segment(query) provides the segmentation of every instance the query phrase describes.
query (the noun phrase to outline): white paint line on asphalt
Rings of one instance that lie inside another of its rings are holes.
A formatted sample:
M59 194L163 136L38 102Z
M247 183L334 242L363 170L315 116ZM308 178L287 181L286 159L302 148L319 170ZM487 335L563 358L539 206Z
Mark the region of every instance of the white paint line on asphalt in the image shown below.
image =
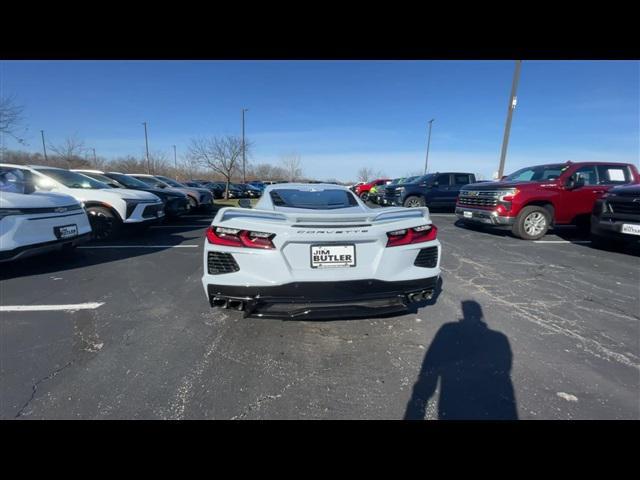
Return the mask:
M32 311L71 311L92 309L96 309L105 304L102 302L88 302L90 303L59 305L26 305L4 306L0 306L0 312Z
M578 240L574 241L560 240L555 240L551 241L547 240L541 241L543 240L537 240L539 241L534 241L534 243L538 243L559 244L572 244L570 243L577 244L588 244L592 242L588 240Z
M196 248L201 245L110 245L104 246L100 246L80 246L76 248L81 249L99 249L122 248Z
M172 225L154 226L148 227L150 228L156 228L206 228L210 225L208 224L205 224L201 225Z

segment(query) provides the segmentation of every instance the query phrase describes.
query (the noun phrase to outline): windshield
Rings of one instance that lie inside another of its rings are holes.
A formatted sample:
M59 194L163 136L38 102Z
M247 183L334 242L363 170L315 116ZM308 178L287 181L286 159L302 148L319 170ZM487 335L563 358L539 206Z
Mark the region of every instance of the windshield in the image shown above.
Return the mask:
M67 170L43 168L35 170L53 179L68 188L93 189L105 189L110 188L108 185L81 174Z
M142 182L148 186L159 188L165 188L169 186L169 185L162 181L156 178L152 177L144 177L140 176L142 177L132 177L134 178L141 181Z
M103 183L112 188L120 188L124 187L120 183L113 179L106 176L106 175L90 172L77 172Z
M173 187L180 188L184 188L184 185L179 183L176 181L166 177L162 176L157 176L157 178L158 178L169 185Z
M318 209L336 209L352 207L358 205L357 201L353 195L348 191L336 189L321 190L315 191L291 189L275 189L270 192L271 198L275 206L295 208Z
M141 188L148 188L148 185L141 181L136 178L122 174L114 173L109 173L105 175L111 179L116 181L120 184L128 188L136 189Z
M569 166L565 164L556 164L554 165L543 165L523 168L507 176L503 181L544 181L557 179Z
M8 167L0 167L0 191L25 194L32 193L33 189L27 180L23 171L22 170Z

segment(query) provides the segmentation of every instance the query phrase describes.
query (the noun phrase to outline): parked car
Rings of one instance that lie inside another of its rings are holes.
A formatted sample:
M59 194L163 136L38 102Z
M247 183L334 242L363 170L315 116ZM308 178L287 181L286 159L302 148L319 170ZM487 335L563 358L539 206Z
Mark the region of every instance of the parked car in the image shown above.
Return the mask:
M368 200L376 204L380 204L383 196L384 189L387 185L391 184L393 180L389 180L380 185L373 185L369 191Z
M625 244L640 244L640 185L628 185L613 187L599 199L595 202L591 219L591 232L592 244L597 247L615 246Z
M355 193L356 188L359 186L364 184L366 182L361 182L361 181L347 187L350 188L348 189Z
M172 191L154 188L135 178L121 173L113 172L104 172L97 170L92 170L72 169L72 170L104 183L113 188L124 188L149 192L160 198L163 202L166 216L170 218L178 217L191 211L187 195L178 191Z
M200 187L209 189L213 195L214 199L220 199L224 198L224 192L226 188L222 182L217 182L205 180L192 180L191 182L199 185Z
M375 196L373 193L375 186L370 191L370 198L372 202L381 205L387 205L387 202L385 198L386 194L386 188L389 187L394 186L405 183L409 183L414 179L419 177L416 176L414 177L406 177L397 178L392 180L388 183L375 190Z
M191 209L202 208L208 210L212 208L213 204L213 195L208 189L200 188L188 187L166 177L150 175L148 174L126 174L141 181L154 188L167 189L167 188L181 192L187 195L190 206Z
M457 197L461 187L475 182L475 174L463 172L439 172L411 178L400 184L387 186L385 190L385 204L408 207L424 207L455 208Z
M371 209L345 187L333 185L286 184L268 186L254 208L223 208L218 211L211 225L207 230L203 261L204 271L202 283L211 306L244 310L246 315L282 318L369 316L373 313L390 313L404 310L411 303L429 299L433 295L440 273L441 247L427 209Z
M510 229L515 236L527 240L536 240L542 238L553 225L573 224L588 228L595 202L614 186L625 184L640 183L640 177L637 169L633 164L602 162L567 163L540 165L521 169L499 181L478 183L465 186L460 192L456 208L456 214L462 222Z
M262 190L252 185L248 184L235 184L238 188L244 192L245 199L246 198L259 198L262 194Z
M266 185L261 181L253 180L255 181L251 181L247 182L248 184L260 189L261 193L265 189Z
M37 191L23 170L7 166L0 166L0 263L54 251L67 251L90 239L91 227L86 213L81 203L72 196L60 193Z
M93 238L100 240L108 240L117 236L124 226L147 226L162 219L165 215L161 199L150 193L142 191L127 189L115 189L82 174L59 168L43 166L0 164L0 167L10 167L20 170L28 182L32 182L36 190L68 194L84 203L90 221Z
M382 185L387 183L390 179L385 178L383 179L377 179L367 183L360 185L355 188L355 192L364 202L368 201L370 191L373 186L377 186Z

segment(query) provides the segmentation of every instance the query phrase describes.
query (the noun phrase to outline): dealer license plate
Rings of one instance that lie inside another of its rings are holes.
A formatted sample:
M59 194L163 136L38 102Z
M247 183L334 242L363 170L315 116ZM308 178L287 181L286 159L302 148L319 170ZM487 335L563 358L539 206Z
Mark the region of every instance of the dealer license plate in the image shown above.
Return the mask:
M318 268L352 267L356 266L355 247L354 245L313 245L311 248L311 268Z
M78 235L77 225L70 225L64 226L54 227L54 235L59 239L64 239L74 237Z
M623 224L622 227L622 233L634 235L640 235L640 225L636 224Z

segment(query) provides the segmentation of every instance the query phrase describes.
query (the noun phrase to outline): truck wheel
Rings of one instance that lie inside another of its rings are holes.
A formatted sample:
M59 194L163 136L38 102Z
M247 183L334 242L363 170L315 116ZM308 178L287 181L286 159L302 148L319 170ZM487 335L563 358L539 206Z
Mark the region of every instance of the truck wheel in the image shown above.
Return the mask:
M367 202L369 198L369 193L367 192L363 192L360 196L360 197L363 202Z
M412 208L419 207L424 207L426 204L425 200L423 197L413 196L409 196L404 202L404 207Z
M514 235L525 240L538 240L544 236L549 228L550 224L550 214L546 208L538 206L528 206L521 210L512 229Z
M112 211L104 207L92 206L87 208L87 213L92 230L92 238L99 241L110 240L116 237L122 225L120 220Z
M194 209L197 208L198 204L196 200L191 196L189 194L188 199L188 200L190 207L190 209Z

